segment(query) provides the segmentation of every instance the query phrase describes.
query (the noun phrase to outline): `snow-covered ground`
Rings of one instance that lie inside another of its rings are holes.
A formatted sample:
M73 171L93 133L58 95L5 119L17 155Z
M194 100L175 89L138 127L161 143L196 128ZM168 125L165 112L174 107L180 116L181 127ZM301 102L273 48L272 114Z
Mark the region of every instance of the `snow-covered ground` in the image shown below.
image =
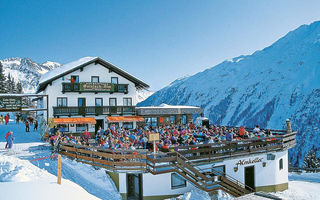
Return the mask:
M62 157L62 185L56 184L57 178L57 158L34 161L30 160L46 157L51 155L50 146L40 140L40 135L36 132L25 133L23 124L16 125L12 120L8 125L0 125L0 189L1 199L31 199L33 200L46 198L47 199L104 199L106 200L121 199L121 197L109 176L103 169L96 169L92 166L79 163L66 158ZM14 131L15 143L12 150L4 150L5 142L5 134L10 130Z

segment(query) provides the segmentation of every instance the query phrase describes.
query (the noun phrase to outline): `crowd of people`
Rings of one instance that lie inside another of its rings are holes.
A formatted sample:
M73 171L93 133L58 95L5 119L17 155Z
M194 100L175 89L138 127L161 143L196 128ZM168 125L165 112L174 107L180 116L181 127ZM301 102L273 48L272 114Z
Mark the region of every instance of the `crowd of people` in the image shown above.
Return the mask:
M169 125L158 127L152 127L148 126L142 127L138 127L134 130L130 130L123 128L118 128L114 125L105 130L100 128L93 136L86 130L79 136L74 136L71 134L64 134L63 127L57 128L52 128L50 132L50 141L52 145L57 141L74 144L85 145L94 145L106 149L148 149L153 150L153 142L149 141L149 134L159 133L160 140L156 142L156 148L164 150L168 149L171 147L190 145L203 144L218 143L224 141L229 141L250 139L259 138L272 137L273 135L269 129L263 130L258 126L249 131L244 128L246 127L234 128L230 128L223 126L198 127L197 127L192 123L183 126L173 125Z

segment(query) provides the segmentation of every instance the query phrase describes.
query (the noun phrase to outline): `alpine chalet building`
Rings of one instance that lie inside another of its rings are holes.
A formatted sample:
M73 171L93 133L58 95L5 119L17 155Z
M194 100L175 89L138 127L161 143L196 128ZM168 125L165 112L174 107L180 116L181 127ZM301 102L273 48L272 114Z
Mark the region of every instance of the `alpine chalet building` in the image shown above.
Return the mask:
M48 103L48 123L51 127L55 125L59 127L64 126L66 132L73 133L80 133L87 128L90 133L96 132L99 127L106 129L112 124L131 129L135 127L137 122L145 121L142 117L135 116L136 96L136 91L150 87L142 81L110 63L98 57L85 57L78 60L61 66L43 75L39 81L39 85L37 89L37 93L48 95L48 102L40 102L41 105Z

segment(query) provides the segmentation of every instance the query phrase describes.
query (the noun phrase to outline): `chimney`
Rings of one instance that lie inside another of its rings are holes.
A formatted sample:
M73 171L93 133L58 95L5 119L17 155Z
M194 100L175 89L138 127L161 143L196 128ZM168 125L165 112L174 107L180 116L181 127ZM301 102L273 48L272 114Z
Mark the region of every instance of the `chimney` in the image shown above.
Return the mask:
M287 129L287 133L291 133L292 132L291 123L290 119L287 119L286 121Z

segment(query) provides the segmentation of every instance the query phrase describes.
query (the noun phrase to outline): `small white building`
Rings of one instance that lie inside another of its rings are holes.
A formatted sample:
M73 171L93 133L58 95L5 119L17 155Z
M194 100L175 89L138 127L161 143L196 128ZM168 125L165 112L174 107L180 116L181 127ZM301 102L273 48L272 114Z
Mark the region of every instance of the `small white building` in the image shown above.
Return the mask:
M37 92L48 95L48 102L39 102L38 104L46 107L45 103L48 103L48 109L49 123L51 126L55 118L74 118L75 123L80 118L88 118L88 123L84 122L77 124L70 124L70 119L66 122L59 120L62 124L58 124L58 126L64 126L66 131L72 133L78 133L82 131L86 128L91 132L95 132L99 126L105 129L111 124L131 128L135 127L136 121L141 121L141 118L135 117L136 95L137 90L144 89L150 87L145 83L121 69L98 57L85 57L78 60L61 66L43 75L40 80ZM95 123L89 119L95 117ZM113 122L113 117L117 117Z

